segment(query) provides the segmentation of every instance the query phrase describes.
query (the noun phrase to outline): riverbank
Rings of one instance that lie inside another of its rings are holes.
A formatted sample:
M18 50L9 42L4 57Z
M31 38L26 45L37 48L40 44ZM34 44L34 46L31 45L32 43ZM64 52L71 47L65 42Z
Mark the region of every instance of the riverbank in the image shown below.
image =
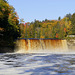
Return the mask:
M10 46L9 43L7 41L1 40L0 41L0 53L3 53L14 52L14 45L11 44Z
M0 53L7 53L10 52L8 53L14 52L14 48L9 46L3 46L5 47L0 47Z

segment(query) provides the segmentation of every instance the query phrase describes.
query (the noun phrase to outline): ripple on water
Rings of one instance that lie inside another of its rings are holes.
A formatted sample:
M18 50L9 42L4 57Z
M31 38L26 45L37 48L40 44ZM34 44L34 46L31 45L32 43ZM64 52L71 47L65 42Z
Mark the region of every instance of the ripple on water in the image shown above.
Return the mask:
M12 74L17 75L63 75L61 74L68 75L74 75L75 73L75 54L51 54L47 53L41 54L43 53L39 54L41 53L37 53L33 54L0 54L0 75L10 75L10 74L14 75Z

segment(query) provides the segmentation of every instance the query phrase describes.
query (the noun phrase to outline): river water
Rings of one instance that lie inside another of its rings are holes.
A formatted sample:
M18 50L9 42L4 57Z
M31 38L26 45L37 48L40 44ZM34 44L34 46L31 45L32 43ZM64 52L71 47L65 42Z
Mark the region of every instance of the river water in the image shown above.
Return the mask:
M9 53L4 53L2 54L1 52L0 57L0 75L75 75L75 54L61 54L59 53L60 54L45 53L40 53L26 54Z

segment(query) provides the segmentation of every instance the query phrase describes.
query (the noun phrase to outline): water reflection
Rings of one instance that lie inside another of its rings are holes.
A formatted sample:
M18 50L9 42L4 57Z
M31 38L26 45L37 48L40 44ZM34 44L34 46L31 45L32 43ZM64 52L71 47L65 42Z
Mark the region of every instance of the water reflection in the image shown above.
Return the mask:
M11 74L14 75L12 74L17 75L64 75L62 74L67 75L75 75L75 54L43 54L37 53L39 54L0 54L0 75L9 75Z

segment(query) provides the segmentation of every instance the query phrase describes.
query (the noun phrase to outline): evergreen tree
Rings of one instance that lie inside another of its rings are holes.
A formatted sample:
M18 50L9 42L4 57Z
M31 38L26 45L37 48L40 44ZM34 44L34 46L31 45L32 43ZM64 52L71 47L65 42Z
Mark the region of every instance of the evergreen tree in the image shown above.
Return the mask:
M72 24L72 34L74 34L75 36L75 12L72 16L71 20Z

